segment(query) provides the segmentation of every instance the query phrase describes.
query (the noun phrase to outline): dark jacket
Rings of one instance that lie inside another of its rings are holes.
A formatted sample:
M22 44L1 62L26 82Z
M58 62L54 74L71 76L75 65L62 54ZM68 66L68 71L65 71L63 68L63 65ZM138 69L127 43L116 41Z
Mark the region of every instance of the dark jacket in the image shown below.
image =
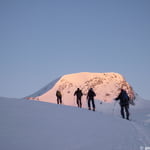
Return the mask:
M120 105L123 106L129 105L129 97L126 91L122 89L118 97L114 99L116 100L120 100Z
M57 97L61 98L62 96L61 92L59 91L57 91L56 94Z
M76 95L78 98L81 98L83 94L81 90L79 88L75 91L74 96Z
M96 96L95 92L91 89L88 91L87 98L88 99L94 99L95 95Z

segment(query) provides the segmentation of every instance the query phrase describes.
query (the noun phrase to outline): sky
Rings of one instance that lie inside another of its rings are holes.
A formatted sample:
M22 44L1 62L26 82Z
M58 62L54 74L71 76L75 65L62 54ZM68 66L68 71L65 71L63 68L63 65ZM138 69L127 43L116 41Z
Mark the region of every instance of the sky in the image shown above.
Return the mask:
M150 62L150 0L84 0L4 0L0 0L0 96L18 98L30 95L55 79L66 74L82 72L116 72L122 74L137 93L142 97L146 99L150 99L150 68L149 70Z

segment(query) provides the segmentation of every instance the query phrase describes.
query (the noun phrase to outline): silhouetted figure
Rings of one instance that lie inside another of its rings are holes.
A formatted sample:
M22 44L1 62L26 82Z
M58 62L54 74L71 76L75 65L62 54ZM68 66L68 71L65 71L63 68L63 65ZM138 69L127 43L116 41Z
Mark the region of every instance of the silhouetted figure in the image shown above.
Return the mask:
M119 95L115 100L120 100L121 114L122 118L125 118L125 115L124 110L126 113L126 119L129 120L129 97L126 91L122 89L121 90L121 91Z
M58 89L56 92L57 102L57 104L62 104L62 95L60 91Z
M76 98L77 105L78 107L82 108L82 105L81 98L83 95L82 91L78 88L77 89L74 94L75 97L76 95L77 99Z
M91 110L91 104L92 102L93 111L95 111L95 107L94 98L96 95L92 88L90 88L87 95L88 107L89 110Z

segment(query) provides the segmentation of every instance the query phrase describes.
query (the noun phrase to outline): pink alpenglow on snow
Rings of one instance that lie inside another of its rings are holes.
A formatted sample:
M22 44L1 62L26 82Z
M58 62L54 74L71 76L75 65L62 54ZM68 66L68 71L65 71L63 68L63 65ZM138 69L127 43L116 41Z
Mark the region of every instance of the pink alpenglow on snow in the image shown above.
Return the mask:
M74 95L75 90L78 88L82 89L83 94L82 101L83 107L87 108L87 100L86 100L88 89L93 88L96 94L95 100L97 100L105 102L111 102L117 97L120 92L120 88L124 88L127 92L130 98L130 99L134 99L135 95L133 90L132 88L122 75L117 73L97 73L81 72L83 73L78 73L65 75L54 82L56 83L51 84L51 83L42 89L28 97L28 99L32 99L42 101L53 103L57 103L56 96L56 92L57 90L61 91L62 95L62 100L64 105L76 106L76 99Z

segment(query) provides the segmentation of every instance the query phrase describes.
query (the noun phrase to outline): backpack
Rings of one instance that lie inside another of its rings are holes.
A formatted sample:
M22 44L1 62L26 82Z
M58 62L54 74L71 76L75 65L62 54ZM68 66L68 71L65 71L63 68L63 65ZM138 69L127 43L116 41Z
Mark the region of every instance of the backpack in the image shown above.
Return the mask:
M127 93L125 93L127 92L123 90L121 94L120 104L123 105L128 105L129 103L129 97Z
M89 98L94 98L92 97L96 96L95 92L91 90L89 90L88 95Z
M61 97L61 95L60 91L57 91L56 96Z
M81 90L77 90L76 93L77 97L81 97L83 95Z

